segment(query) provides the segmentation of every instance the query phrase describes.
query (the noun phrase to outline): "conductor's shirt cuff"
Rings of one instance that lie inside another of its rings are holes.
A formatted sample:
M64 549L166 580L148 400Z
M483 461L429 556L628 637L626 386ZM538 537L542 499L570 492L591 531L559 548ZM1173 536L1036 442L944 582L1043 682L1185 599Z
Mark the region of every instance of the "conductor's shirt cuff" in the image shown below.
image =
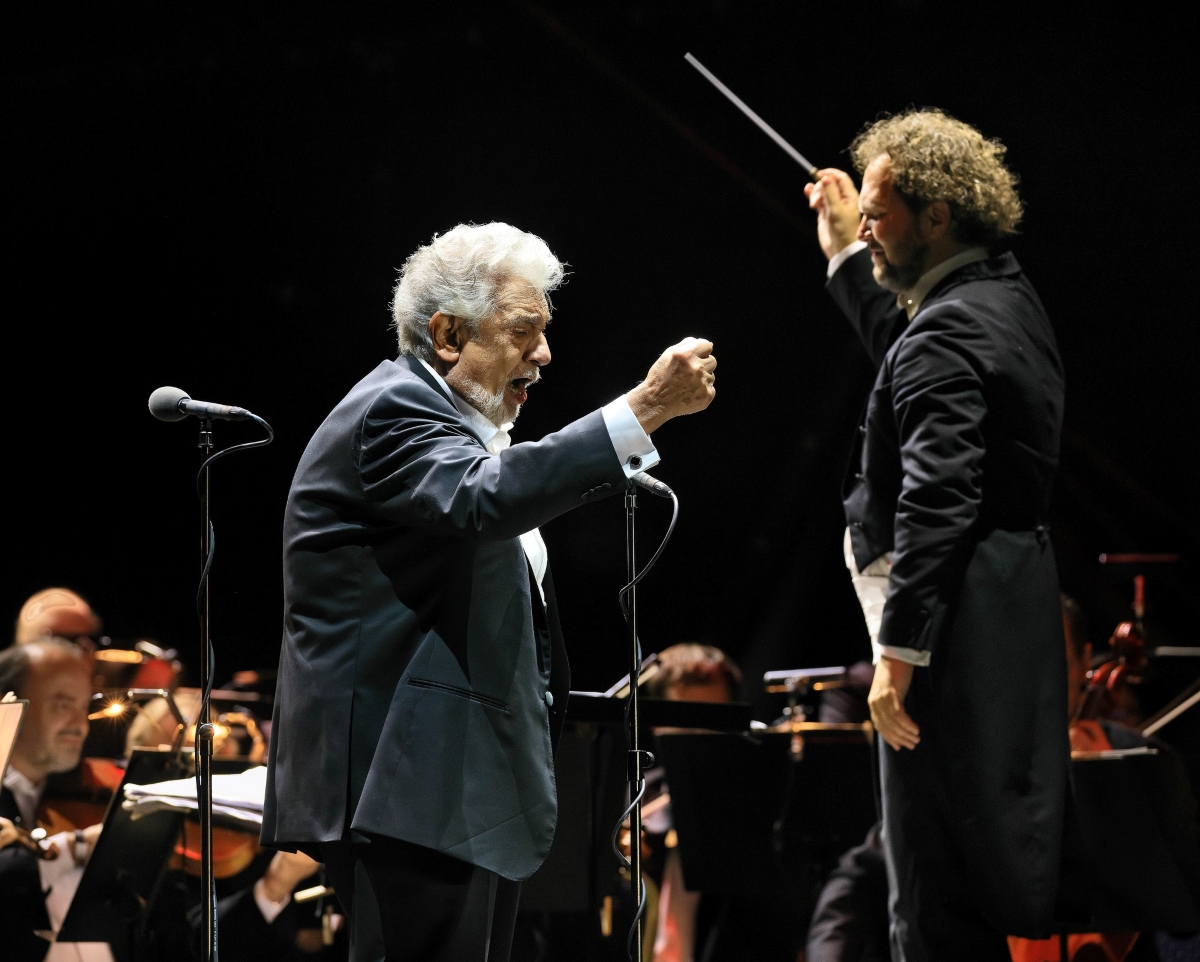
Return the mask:
M855 241L850 244L834 255L829 261L827 267L827 279L832 277L845 261L867 247L866 243L861 241Z
M632 410L626 397L623 395L602 408L602 415L614 449L627 478L656 466L660 462L660 457L649 436L644 430Z
M931 652L908 648L880 645L881 655L919 667L929 667L931 660Z
M291 900L291 895L285 897L283 901L277 903L272 901L266 896L264 880L260 878L253 886L253 894L254 900L265 922L270 926Z

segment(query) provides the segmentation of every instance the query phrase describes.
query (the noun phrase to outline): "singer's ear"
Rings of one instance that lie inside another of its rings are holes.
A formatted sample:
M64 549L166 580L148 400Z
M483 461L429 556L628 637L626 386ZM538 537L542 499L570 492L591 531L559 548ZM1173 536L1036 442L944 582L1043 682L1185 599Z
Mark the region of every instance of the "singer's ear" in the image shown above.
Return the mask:
M455 365L460 358L462 349L467 338L466 326L461 318L438 311L431 316L429 323L429 332L434 352L440 360L450 365Z

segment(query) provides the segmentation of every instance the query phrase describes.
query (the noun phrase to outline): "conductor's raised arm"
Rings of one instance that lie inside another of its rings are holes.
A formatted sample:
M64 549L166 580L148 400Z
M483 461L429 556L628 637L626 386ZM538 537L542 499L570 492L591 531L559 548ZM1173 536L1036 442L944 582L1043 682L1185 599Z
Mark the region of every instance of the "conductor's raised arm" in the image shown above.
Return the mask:
M814 183L806 184L804 190L811 208L816 211L818 241L826 259L831 259L842 250L856 241L861 217L858 204L859 193L849 175L837 169L827 168L820 171L819 179Z

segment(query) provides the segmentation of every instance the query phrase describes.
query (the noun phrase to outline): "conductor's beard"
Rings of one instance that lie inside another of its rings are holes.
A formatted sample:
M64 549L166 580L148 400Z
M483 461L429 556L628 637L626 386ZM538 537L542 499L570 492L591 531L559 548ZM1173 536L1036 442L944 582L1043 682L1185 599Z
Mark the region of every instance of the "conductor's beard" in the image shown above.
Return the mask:
M912 289L925 271L930 249L929 245L920 245L910 250L908 254L902 261L896 262L889 260L881 248L872 248L873 276L877 284L885 289L898 294Z

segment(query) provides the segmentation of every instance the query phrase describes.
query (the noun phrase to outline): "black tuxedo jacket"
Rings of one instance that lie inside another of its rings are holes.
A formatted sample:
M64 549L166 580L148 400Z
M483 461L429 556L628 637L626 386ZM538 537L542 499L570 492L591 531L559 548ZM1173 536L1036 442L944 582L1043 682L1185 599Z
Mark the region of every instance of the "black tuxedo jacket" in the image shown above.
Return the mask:
M50 947L46 940L35 934L35 930L49 930L49 922L42 891L36 856L23 847L13 844L0 850L0 957L9 962L41 962ZM0 815L20 825L22 820L14 797L9 789L0 787ZM59 857L71 857L67 854Z
M1011 253L961 267L935 285L911 322L873 278L868 252L847 259L827 286L854 326L878 370L844 488L844 505L859 569L889 550L894 554L879 642L933 653L928 675L915 682L909 705L922 729L922 750L932 752L935 785L904 785L914 797L939 798L951 810L959 856L973 882L977 899L1001 931L1019 935L1047 930L1057 883L1068 765L1065 656L1057 573L1045 521L1059 449L1065 383L1053 332L1036 292Z
M545 578L546 608L538 595L518 536L585 502L628 485L599 410L536 442L518 444L493 457L424 367L412 357L382 363L350 391L313 436L297 469L284 519L284 624L262 836L266 845L293 847L373 833L420 844L517 880L530 876L548 853L556 820L552 735L564 718L570 677L548 573Z

